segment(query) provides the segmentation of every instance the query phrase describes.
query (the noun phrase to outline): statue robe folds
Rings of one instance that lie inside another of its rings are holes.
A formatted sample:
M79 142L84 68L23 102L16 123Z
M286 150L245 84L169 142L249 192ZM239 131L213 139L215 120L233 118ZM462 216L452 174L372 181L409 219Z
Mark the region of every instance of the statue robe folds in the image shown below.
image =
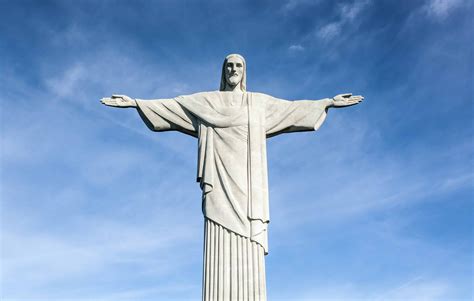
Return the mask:
M266 147L266 138L289 132L317 130L326 118L326 104L322 101L310 101L306 100L292 101L278 99L265 94L249 92L238 93L219 91L212 91L177 97L172 99L144 100L137 100L139 114L150 129L154 131L163 131L176 130L198 138L199 143L197 180L203 192L203 213L206 218L234 233L247 238L263 247L264 253L268 254L267 227L269 220L269 208Z

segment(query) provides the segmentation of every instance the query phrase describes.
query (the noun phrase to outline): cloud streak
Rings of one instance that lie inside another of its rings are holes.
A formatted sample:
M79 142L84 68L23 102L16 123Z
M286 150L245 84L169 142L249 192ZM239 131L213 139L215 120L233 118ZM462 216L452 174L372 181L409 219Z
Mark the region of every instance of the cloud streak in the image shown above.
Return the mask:
M428 16L428 17L432 18L436 20L442 21L449 17L450 14L463 5L465 1L461 0L453 0L449 1L441 0L428 0L422 9Z
M368 0L362 1L356 1L352 3L344 3L339 6L338 11L336 15L336 21L328 23L322 26L317 30L316 34L319 39L325 41L329 41L336 38L342 34L345 27L354 26L357 22L358 17L363 13L363 10L367 8L372 2Z

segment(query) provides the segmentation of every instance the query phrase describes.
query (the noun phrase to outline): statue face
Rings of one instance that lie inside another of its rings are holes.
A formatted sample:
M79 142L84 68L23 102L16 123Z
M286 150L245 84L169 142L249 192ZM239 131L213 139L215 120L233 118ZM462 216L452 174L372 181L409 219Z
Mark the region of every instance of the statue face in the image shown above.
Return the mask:
M225 75L227 84L233 87L234 86L238 85L241 81L243 76L244 68L244 64L242 60L240 58L236 57L230 57L227 61L225 68Z

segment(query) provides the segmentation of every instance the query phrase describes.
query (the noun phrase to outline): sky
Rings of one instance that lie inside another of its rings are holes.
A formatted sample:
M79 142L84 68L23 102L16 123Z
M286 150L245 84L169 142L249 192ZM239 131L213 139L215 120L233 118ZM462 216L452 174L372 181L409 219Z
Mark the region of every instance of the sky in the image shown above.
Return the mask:
M0 300L86 300L90 301L141 300L199 300L201 293L203 233L200 190L196 180L197 140L177 132L156 133L148 130L134 109L114 109L101 105L98 99L117 93L143 99L165 98L219 89L221 63L228 53L241 53L247 60L247 89L290 100L307 99L316 100L348 92L365 96L364 103L349 108L329 110L328 118L317 132L285 134L268 140L268 158L270 199L269 254L266 258L268 300L468 301L473 299L474 108L473 103L473 2L466 0L369 0L351 1L307 0L229 1L54 1L0 0L2 15L0 30L0 165L1 227Z

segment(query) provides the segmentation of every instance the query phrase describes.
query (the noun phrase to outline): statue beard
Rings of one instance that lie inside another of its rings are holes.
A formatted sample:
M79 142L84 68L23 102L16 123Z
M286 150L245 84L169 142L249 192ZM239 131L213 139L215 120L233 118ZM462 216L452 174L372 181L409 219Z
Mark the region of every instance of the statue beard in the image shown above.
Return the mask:
M228 81L227 79L227 84L233 87L238 85L238 83L239 85L242 79L242 77L235 74L236 75L233 75L229 76Z

